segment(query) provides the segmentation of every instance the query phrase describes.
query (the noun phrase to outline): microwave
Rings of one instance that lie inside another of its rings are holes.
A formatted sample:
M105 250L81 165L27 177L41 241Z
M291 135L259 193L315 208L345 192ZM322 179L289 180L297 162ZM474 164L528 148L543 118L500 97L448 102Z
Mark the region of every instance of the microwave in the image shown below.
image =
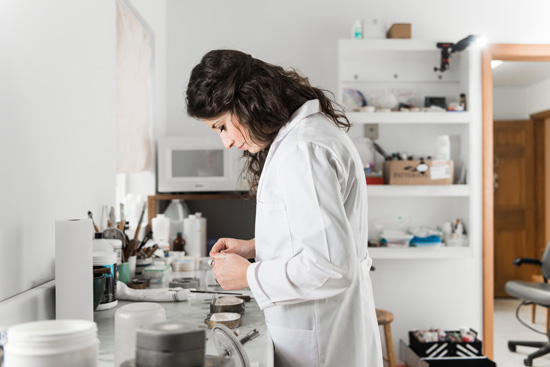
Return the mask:
M175 136L173 137L162 137L158 139L157 150L157 192L163 193L208 192L223 192L248 191L249 187L247 181L239 177L244 163L243 152L235 148L226 150L218 136Z

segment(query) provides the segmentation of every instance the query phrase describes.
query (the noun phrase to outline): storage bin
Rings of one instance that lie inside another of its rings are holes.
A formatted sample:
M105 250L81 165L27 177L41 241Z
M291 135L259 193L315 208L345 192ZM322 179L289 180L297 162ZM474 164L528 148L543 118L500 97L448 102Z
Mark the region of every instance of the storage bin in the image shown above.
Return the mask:
M496 367L496 363L484 356L454 357L424 358L415 353L415 351L402 340L400 340L400 346L399 350L400 359L405 362L407 366L412 367Z
M415 337L414 332L409 331L409 342L410 348L414 351L421 357L425 357L429 358L436 357L452 357L456 356L460 357L473 356L482 356L482 342L477 338L472 342L451 342L447 341L427 342L421 342ZM459 332L457 331L446 331L446 333L453 332ZM478 333L472 330L476 336Z

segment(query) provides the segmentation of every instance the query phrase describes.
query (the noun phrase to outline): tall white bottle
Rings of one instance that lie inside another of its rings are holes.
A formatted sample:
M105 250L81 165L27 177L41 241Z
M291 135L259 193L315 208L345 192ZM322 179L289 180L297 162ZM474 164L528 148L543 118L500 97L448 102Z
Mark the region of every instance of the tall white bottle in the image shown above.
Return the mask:
M173 199L164 212L165 216L170 219L170 235L168 240L171 244L176 237L178 232L183 233L183 221L185 217L184 208L180 200Z
M190 215L184 219L184 238L186 241L185 249L187 255L197 257L206 257L206 218L202 217L202 213L198 212Z
M152 224L153 238L160 248L166 251L170 250L169 238L170 234L170 219L163 214L157 214L157 216L152 219Z

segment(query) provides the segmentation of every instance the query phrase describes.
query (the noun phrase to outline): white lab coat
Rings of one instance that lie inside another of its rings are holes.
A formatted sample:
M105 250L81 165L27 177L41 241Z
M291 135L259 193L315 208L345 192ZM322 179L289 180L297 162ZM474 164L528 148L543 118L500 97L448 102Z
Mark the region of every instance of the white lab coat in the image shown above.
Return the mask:
M271 146L259 183L257 198L256 229L255 233L256 261L248 269L247 280L256 300L265 313L266 322L273 341L276 366L382 367L380 340L369 274L371 262L367 249L367 198L365 178L360 158L350 138L321 113L318 99L307 102L294 113L290 122L281 129Z

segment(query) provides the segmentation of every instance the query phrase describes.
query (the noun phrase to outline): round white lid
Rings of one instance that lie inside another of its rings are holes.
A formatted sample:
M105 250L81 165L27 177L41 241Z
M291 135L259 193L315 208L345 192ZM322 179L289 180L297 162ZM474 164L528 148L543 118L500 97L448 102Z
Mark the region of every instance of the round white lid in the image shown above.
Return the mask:
M117 256L115 252L93 252L93 265L111 265L116 263L117 261Z

